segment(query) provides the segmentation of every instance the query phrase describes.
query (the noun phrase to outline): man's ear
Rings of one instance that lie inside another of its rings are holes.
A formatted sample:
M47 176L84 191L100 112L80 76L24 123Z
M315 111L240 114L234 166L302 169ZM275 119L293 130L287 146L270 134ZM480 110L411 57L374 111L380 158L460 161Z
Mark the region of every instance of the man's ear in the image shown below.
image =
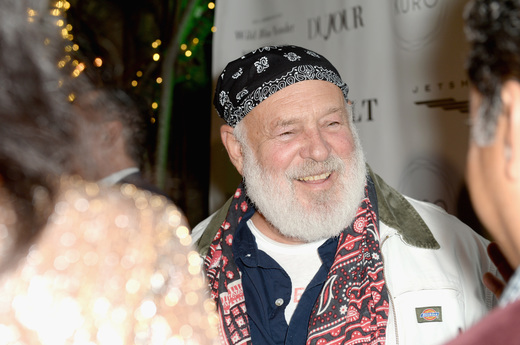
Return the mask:
M111 121L103 123L104 129L104 135L103 139L104 143L110 146L112 146L121 138L122 134L123 126L121 122L119 121Z
M240 174L242 175L243 165L243 159L242 146L233 133L233 127L226 125L222 125L220 129L221 138L222 142L226 149L229 157L232 163Z
M502 112L505 116L506 126L504 137L504 156L506 160L506 174L508 178L516 180L520 178L520 83L515 80L509 80L503 84L501 92L502 104L503 107Z

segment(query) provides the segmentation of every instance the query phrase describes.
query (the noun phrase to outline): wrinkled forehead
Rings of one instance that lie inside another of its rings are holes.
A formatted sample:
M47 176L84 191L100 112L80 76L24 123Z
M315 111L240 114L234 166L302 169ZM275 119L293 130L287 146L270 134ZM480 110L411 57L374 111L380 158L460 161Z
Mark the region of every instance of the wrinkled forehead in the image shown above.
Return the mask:
M337 86L329 82L317 80L310 80L297 83L289 86L272 95L257 106L235 126L235 133L241 140L245 140L246 133L250 140L257 135L268 137L287 130L301 130L322 126L328 122L338 122L345 123L349 122L349 114L343 94Z
M294 46L267 46L253 51L229 63L218 79L214 99L214 105L220 117L233 127L247 115L253 109L266 99L282 89L299 82L309 80L320 80L329 82L339 87L346 100L348 95L348 86L344 83L335 67L323 56L305 48Z

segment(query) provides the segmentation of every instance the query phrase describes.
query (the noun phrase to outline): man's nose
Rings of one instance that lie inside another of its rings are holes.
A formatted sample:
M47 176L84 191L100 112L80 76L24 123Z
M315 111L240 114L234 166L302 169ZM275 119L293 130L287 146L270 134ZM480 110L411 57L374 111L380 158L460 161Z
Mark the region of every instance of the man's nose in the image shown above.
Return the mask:
M304 139L305 141L301 151L301 155L303 159L309 158L315 161L323 161L327 159L330 153L331 149L329 144L319 129L314 129L306 131Z

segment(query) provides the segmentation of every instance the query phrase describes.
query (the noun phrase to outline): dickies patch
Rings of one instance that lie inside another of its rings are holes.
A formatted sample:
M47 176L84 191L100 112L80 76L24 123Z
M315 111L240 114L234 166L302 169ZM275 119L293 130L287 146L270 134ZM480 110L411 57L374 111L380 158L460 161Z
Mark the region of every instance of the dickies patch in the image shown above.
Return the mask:
M426 307L421 307L415 308L417 320L418 323L442 322L442 307L438 306L430 306Z

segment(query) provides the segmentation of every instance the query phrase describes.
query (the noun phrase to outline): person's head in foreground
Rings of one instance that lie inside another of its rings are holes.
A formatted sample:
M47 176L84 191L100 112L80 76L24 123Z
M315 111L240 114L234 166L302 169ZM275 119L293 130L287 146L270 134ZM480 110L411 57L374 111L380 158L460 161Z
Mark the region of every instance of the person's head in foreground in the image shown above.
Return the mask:
M295 46L274 46L258 49L228 64L218 81L216 89L215 104L218 113L228 124L221 126L221 137L233 164L244 179L248 195L258 211L254 217L261 217L271 238L283 242L310 242L336 236L351 223L363 197L366 171L364 155L352 119L352 106L348 100L348 88L330 62L317 53Z
M191 250L189 232L181 212L163 198L146 194L129 185L120 189L107 189L71 176L76 167L78 123L77 116L69 100L79 92L88 92L81 79L71 79L65 68L59 69L59 60L65 58L64 41L56 24L59 17L51 16L49 4L41 0L0 0L0 343L7 344L212 344L217 330L212 324L212 305L205 302L206 286L200 274L200 260L198 254Z
M516 268L520 263L520 233L517 229L520 219L518 208L520 204L520 26L520 1L516 0L499 1L477 0L468 4L465 14L466 32L470 46L467 69L471 85L470 98L471 136L467 161L467 177L472 201L481 220L499 244L512 265Z
M75 143L74 139L75 123L67 97L75 91L67 82L66 69L57 71L57 62L64 57L63 40L58 34L56 26L47 15L41 15L50 10L45 2L17 1L4 0L0 4L3 8L0 12L0 108L0 185L1 193L12 203L13 221L17 229L16 244L20 246L30 243L47 221L47 217L51 211L57 190L56 177L72 170L72 149Z

